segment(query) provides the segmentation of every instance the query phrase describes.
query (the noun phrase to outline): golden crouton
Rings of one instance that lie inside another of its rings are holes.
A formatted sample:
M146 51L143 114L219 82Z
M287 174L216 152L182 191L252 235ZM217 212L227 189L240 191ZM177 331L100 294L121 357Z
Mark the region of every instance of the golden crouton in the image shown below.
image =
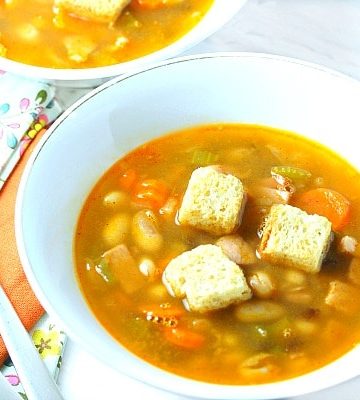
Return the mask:
M233 175L223 173L218 171L212 167L202 167L193 171L180 208L178 214L178 222L182 225L189 225L216 235L228 234L234 231L240 223L246 200L243 186L241 181Z
M231 304L240 302L249 299L252 295L242 271L239 266L229 259L218 246L209 244L207 245L201 245L190 251L187 251L175 258L168 264L163 274L163 282L167 288L170 294L183 299L184 303L189 310L199 312L205 312L226 307Z
M270 212L264 224L262 238L259 248L260 255L263 259L272 263L278 263L285 266L298 268L307 272L312 273L319 272L323 260L328 250L331 239L331 223L327 218L317 215L310 215L298 208L288 205L276 204L271 207Z
M59 0L55 0L55 5L66 12L74 15L78 17L83 19L87 19L95 22L112 23L116 20L125 7L129 4L131 0Z

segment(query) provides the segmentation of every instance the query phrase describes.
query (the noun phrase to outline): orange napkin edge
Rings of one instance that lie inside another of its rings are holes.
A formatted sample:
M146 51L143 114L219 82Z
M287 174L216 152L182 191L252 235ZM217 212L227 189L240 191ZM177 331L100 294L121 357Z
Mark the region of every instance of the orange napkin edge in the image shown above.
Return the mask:
M32 290L24 273L19 257L16 244L14 223L15 217L15 207L16 197L21 176L27 161L41 135L40 132L33 141L21 159L0 193L0 281L5 291L18 314L23 324L27 330L31 329L44 313L44 310ZM0 338L0 367L8 356L7 350L1 337Z

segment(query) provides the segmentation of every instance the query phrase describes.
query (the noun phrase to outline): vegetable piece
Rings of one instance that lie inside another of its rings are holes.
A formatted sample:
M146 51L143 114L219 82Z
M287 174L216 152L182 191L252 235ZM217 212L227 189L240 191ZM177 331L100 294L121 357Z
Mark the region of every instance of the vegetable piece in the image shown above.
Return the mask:
M158 229L157 219L154 213L150 210L141 210L134 215L132 222L131 229L132 235L136 243L142 250L153 253L159 251L163 245L163 238Z
M243 377L251 382L258 382L263 380L261 379L267 379L270 375L274 375L280 370L274 363L274 356L268 353L259 353L248 358L240 364L239 368L239 372Z
M285 313L284 308L280 305L276 303L268 301L262 300L254 300L238 305L235 309L235 314L236 318L243 322L252 323L258 323L270 321L275 321L283 317Z
M249 286L251 287L254 293L258 298L265 299L271 298L275 292L275 285L271 276L267 273L263 271L258 271L251 274L248 278Z
M350 214L350 202L340 193L334 190L323 188L318 188L305 192L296 199L295 205L310 214L317 214L328 218L328 219L332 224L332 230L340 230L349 222Z
M135 171L136 170L130 169L120 174L119 181L119 185L122 189L126 190L130 190L133 186L135 183L137 179L137 175Z
M130 216L125 213L120 213L114 215L108 220L103 229L102 234L104 240L106 244L110 247L117 246L115 245L119 244L124 241L129 230L130 224Z
M275 166L271 168L271 174L274 175L274 174L283 176L284 177L288 178L295 181L306 181L310 179L312 175L309 171L300 168L289 166Z
M66 49L68 58L72 61L78 63L82 63L87 61L88 57L93 53L97 46L96 42L93 41L85 36L81 35L72 35L64 38L64 45Z
M259 206L270 206L273 204L288 204L292 195L293 195L295 191L295 187L292 183L291 180L280 175L272 174L272 177L259 180L259 181L250 188L250 194L253 196L255 204Z
M348 274L348 277L350 281L356 285L360 285L360 262L359 258L353 258L350 263Z
M205 337L199 333L195 332L182 328L177 327L175 328L165 330L165 336L166 340L175 345L187 349L197 349L203 346L205 342Z
M133 199L134 203L143 207L154 209L158 209L165 204L169 194L169 191L165 183L155 179L146 179L136 185L133 192Z
M0 41L0 55L1 57L5 57L7 53L7 49Z
M102 256L102 260L107 266L107 268L112 277L115 281L120 283L125 293L130 294L138 290L144 285L146 281L145 279L138 269L135 261L125 244L121 244L105 252Z
M329 289L328 293L325 299L325 303L338 311L342 312L348 315L352 315L358 312L360 308L357 289L351 285L337 280L335 280L330 282Z
M257 260L254 249L239 235L228 235L222 237L217 240L216 245L220 247L223 251L231 260L240 265L245 264L254 264Z
M174 197L169 197L167 200L159 210L160 215L162 215L165 217L175 216L178 206L178 200Z
M301 305L305 305L310 303L312 299L313 298L311 293L304 287L300 286L298 287L290 288L285 291L283 297L288 302Z
M196 165L199 166L205 166L210 165L217 161L219 157L218 155L206 150L205 150L198 149L193 152L192 159L191 163Z
M139 269L141 273L145 276L152 278L156 276L157 274L157 269L155 264L153 260L149 258L145 258L145 257L141 259L139 263Z
M182 2L184 0L132 0L132 4L131 2L132 7L140 9L149 9L149 10L161 8L165 6L170 6L175 5Z
M347 253L355 256L360 255L360 254L355 254L360 252L357 248L358 242L355 238L351 236L346 235L341 238L338 248L339 251L343 253Z
M115 208L126 205L129 199L128 200L128 196L125 192L119 191L111 191L104 196L103 201L103 205L109 208Z
M141 312L142 312L147 315L151 315L149 314L165 317L169 317L173 316L175 317L179 317L185 314L186 310L182 307L175 306L170 303L163 303L161 304L155 304L145 305L141 306Z
M294 321L294 327L296 331L297 332L302 335L307 336L315 334L319 329L319 324L315 322L307 320L303 318L299 318Z

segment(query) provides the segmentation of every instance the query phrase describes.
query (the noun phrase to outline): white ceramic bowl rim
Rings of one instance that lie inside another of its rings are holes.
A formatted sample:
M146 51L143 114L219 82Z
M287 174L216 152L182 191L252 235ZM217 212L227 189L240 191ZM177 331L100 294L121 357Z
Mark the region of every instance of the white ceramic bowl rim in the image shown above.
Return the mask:
M53 306L46 293L44 293L33 272L31 264L27 254L24 240L22 224L22 212L26 185L35 162L50 137L57 134L57 129L74 111L99 93L112 86L152 70L178 63L185 63L201 59L213 58L256 59L269 60L284 64L296 64L307 69L319 71L325 74L329 74L336 79L344 80L357 87L360 94L360 82L343 74L319 65L291 58L267 54L255 53L213 53L178 58L162 62L113 79L92 91L80 99L61 115L45 134L34 150L27 164L20 183L16 204L16 217L15 221L18 250L27 278L41 303L48 312L59 321L71 338L83 346L92 354L106 363L108 362L89 345L83 343L83 338L75 333ZM360 374L360 363L357 361L357 366L353 364L350 372L347 368L349 364L348 354L336 361L335 371L333 366L327 366L312 373L284 381L254 386L243 386L219 385L193 381L167 373L162 371L159 378L154 373L152 384L156 387L187 396L210 399L276 399L300 395L320 390L345 381ZM149 383L149 381L139 374L133 378ZM333 368L331 382L327 381L329 368ZM122 371L125 375L128 371ZM175 381L177 386L173 387Z
M0 57L0 69L24 76L40 80L59 81L72 81L75 85L77 81L96 80L104 78L108 78L132 71L138 67L149 65L154 62L170 58L182 53L203 40L218 30L232 18L243 6L247 0L215 0L214 4L209 11L199 23L190 31L173 43L155 52L129 61L108 66L79 69L55 69L30 65Z

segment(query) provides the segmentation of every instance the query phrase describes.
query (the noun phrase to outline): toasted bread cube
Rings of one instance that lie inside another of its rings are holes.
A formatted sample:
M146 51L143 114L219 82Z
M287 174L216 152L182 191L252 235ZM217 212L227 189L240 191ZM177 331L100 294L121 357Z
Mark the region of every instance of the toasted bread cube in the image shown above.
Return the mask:
M232 175L223 173L218 171L212 167L201 167L193 171L180 208L178 214L178 222L182 225L188 225L200 229L216 235L228 234L234 231L240 224L245 204L246 198L242 182L236 177Z
M117 19L125 7L129 4L131 0L61 0L55 0L55 5L66 12L74 15L78 17L83 19L87 19L95 22L112 23Z
M247 284L246 280L242 271L239 266L227 257L218 246L209 244L207 245L201 245L192 250L183 253L171 261L167 266L163 274L163 282L167 288L170 294L183 299L184 303L190 311L200 312L201 313L213 310L224 308L234 303L238 303L248 299L252 296L251 290Z
M330 282L329 290L327 295L325 299L325 303L339 311L349 315L357 313L359 311L360 307L358 296L358 291L352 285L336 280Z
M310 215L298 208L288 205L276 204L271 207L270 212L264 224L262 238L259 248L259 252L262 258L271 263L278 263L285 266L297 268L310 273L315 273L319 272L321 265L330 245L331 237L331 223L327 218L317 215Z

